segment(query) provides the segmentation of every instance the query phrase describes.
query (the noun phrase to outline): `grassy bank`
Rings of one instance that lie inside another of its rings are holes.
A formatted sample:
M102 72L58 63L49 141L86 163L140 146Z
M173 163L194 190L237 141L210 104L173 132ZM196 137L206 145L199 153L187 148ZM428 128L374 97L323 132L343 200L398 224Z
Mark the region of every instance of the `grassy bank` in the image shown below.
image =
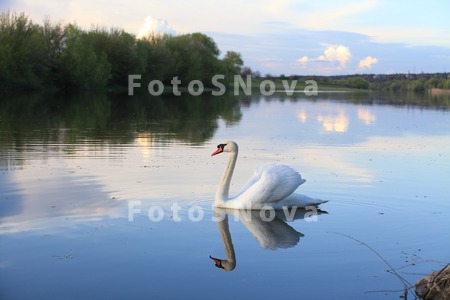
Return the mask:
M267 82L268 81L272 82L275 87L275 90L280 91L291 90L299 92L299 91L303 91L308 88L312 88L313 84L309 82L314 79L308 79L305 77L301 79L287 78L252 78L251 82L251 86L252 90L256 91L260 91L261 88L266 90L266 91L270 89L272 85ZM326 82L320 82L314 81L317 83L317 87L319 91L354 91L363 90L342 83ZM234 82L233 87L236 87L236 82Z

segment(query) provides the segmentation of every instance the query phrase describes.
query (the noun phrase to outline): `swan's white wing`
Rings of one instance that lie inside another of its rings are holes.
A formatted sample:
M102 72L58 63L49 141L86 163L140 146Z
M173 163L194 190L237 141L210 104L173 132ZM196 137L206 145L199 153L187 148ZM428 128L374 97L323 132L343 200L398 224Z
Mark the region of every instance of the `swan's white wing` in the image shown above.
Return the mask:
M267 204L278 201L285 198L294 192L298 186L305 182L305 180L301 178L301 175L290 167L283 165L266 165L256 169L251 179L247 183L241 191L235 198L237 200L242 203L244 207L250 207L255 208L262 207Z
M261 179L262 173L264 172L264 168L267 166L260 166L256 168L252 176L246 184L244 184L239 192L235 197L236 198L237 198L242 194L245 192L252 186Z
M260 211L251 211L239 210L239 219L252 234L257 241L258 241L262 248L267 249L276 250L279 248L287 248L294 247L304 235L297 231L277 217L269 222L261 218Z

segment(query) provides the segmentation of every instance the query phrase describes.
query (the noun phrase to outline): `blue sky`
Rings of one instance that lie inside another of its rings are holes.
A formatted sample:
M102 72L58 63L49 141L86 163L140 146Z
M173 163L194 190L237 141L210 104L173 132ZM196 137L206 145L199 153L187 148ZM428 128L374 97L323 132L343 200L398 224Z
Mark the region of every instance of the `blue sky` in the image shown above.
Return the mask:
M0 9L24 12L38 22L48 17L53 21L74 22L85 28L95 25L119 27L137 35L150 30L175 33L202 32L214 38L223 54L229 50L241 52L246 65L263 73L280 74L323 75L365 73L450 72L450 0L409 1L367 0L313 1L277 0L244 1L238 0L219 1L191 0L138 0L125 2L121 0L5 0L0 3Z

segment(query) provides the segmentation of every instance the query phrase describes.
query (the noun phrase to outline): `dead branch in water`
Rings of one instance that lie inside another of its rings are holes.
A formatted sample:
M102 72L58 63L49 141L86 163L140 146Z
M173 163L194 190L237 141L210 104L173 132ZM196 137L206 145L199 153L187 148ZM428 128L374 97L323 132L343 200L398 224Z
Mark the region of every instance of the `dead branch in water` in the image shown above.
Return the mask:
M342 233L336 232L331 232L348 238L359 243L360 244L366 247L374 253L388 266L390 270L389 271L397 277L401 282L404 285L405 291L408 290L412 295L416 295L415 294L413 289L415 287L411 284L399 274L387 260L377 251L372 247L366 243L358 239L348 235ZM405 299L407 298L406 294L408 293L405 293L404 298Z

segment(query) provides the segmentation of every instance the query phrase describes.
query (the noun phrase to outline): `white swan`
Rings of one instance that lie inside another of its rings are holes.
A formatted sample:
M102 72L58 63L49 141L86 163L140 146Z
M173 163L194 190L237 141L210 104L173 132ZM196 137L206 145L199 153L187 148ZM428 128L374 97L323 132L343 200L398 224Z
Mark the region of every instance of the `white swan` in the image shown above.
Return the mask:
M230 156L223 175L215 195L215 199L214 203L216 207L239 209L261 209L265 207L271 207L275 209L281 209L284 207L299 207L316 206L328 201L311 198L307 196L293 193L299 185L303 184L306 180L302 179L300 174L289 167L284 165L274 165L274 164L258 167L255 171L252 178L247 182L239 193L235 197L229 198L229 189L238 154L238 145L233 141L229 141L218 145L216 150L211 156L224 152L229 152Z
M236 265L236 256L229 227L228 217L234 216L234 220L240 220L258 242L262 248L271 250L284 249L295 247L304 235L293 228L286 223L286 211L276 211L276 214L272 220L266 220L261 217L261 211L248 210L225 209L214 207L214 216L222 239L222 243L226 254L226 259L220 259L212 256L208 256L214 261L215 266L225 271L231 271L235 269ZM294 220L303 219L307 216L309 211L304 209L298 209L292 208L290 213L294 212L290 217L291 221ZM327 213L317 209L316 214Z

